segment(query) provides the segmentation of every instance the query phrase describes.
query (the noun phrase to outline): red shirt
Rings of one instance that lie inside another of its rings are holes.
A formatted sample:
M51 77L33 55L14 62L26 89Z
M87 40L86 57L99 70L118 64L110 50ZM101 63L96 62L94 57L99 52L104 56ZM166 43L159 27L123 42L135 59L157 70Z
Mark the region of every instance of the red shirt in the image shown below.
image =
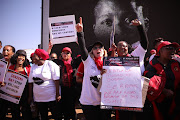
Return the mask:
M82 61L79 66L77 71L76 76L83 77L84 73L84 65Z
M25 71L25 70L21 72L18 73L20 73L24 75L25 75L29 76L31 67L30 65L29 65L25 67L27 72L27 75ZM19 72L15 69L15 65L11 65L10 67L9 65L9 69L14 71L17 72Z

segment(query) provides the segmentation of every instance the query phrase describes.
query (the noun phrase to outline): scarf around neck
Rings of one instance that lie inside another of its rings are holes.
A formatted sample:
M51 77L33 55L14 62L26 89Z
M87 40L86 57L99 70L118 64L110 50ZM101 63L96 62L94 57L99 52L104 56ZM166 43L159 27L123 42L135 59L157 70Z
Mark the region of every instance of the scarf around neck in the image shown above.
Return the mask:
M70 59L66 61L63 59L62 60L64 63L65 68L66 67L67 76L69 85L69 88L71 86L72 78L72 74L71 74L73 71L71 64L72 58L71 56ZM63 75L63 80L65 82L64 80L66 80ZM64 70L65 70L65 69L64 68Z
M97 58L95 56L95 63L98 69L101 70L102 70L103 64L103 59L102 61L101 57Z

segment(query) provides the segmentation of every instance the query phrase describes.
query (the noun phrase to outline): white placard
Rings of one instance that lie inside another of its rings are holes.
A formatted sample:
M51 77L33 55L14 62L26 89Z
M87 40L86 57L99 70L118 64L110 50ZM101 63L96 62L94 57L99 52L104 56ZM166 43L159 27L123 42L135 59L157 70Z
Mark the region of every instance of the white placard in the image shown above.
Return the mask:
M5 86L1 87L0 88L0 98L7 100L14 103L19 104L19 102L21 98L24 88L26 84L27 80L28 77L19 73L15 72L11 70L8 70L5 77L4 82L5 82Z
M5 75L7 68L7 62L1 59L0 60L0 82L1 84L4 80Z
M72 42L76 42L77 40L77 34L75 26L76 24L75 20L75 16L73 15L68 15L66 16L50 17L48 20L49 22L50 38L52 42L52 44L59 44Z
M137 61L137 58L109 58L105 60L104 61L104 65L106 65L102 67L108 71L104 74L103 75L102 79L101 94L101 105L106 106L111 106L130 107L134 107L141 108L143 107L142 102L142 95L141 78L141 74L140 67L136 65L138 65L139 58Z

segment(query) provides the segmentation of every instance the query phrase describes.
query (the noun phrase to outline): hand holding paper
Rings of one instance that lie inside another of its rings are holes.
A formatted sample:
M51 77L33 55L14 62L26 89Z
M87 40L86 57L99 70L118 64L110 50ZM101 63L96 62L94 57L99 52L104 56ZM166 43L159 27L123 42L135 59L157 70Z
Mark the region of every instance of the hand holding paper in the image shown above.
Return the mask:
M77 24L76 27L77 32L83 32L83 26L82 21L82 17L78 18L80 19L80 23Z

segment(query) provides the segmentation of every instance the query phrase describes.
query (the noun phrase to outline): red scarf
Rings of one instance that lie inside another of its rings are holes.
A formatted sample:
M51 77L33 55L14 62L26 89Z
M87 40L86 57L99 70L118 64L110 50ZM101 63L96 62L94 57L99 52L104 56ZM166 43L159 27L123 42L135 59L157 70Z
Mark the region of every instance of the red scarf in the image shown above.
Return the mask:
M67 77L68 78L69 88L71 86L71 82L72 82L72 74L71 73L73 72L72 66L71 65L72 58L70 57L70 59L66 61L62 59L63 62L64 62L64 65L66 67ZM65 76L63 76L63 80L65 82L64 80L67 80L64 78ZM66 82L67 82L67 81Z
M99 70L102 70L103 64L103 59L102 61L101 57L97 58L95 58L95 63L96 65Z

